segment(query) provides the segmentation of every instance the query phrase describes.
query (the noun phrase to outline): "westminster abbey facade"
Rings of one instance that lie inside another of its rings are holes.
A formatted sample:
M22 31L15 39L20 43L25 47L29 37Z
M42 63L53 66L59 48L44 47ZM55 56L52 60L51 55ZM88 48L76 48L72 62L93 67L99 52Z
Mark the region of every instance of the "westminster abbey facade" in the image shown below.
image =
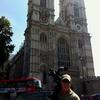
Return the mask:
M53 80L51 80L48 74L50 67L51 69L56 70L60 68L60 67L64 67L65 68L65 72L70 74L72 77L73 85L78 93L81 93L81 80L86 79L89 77L93 77L95 76L93 62L92 52L90 39L91 39L90 33L88 33L87 24L86 14L85 9L84 0L59 0L59 16L56 21L54 19L55 15L54 10L55 12L54 5L54 0L28 0L28 8L27 23L27 27L25 31L25 39L23 48L19 51L18 55L22 55L20 58L19 56L21 67L23 67L18 69L23 70L19 74L14 75L17 77L25 76L25 77L29 76L33 77L37 77L41 79L43 83L43 88L46 90L50 90L52 86L51 87L49 83ZM15 72L11 74L15 74L16 72ZM14 63L15 68L16 64ZM14 71L14 66L13 68ZM17 67L16 69L17 72Z

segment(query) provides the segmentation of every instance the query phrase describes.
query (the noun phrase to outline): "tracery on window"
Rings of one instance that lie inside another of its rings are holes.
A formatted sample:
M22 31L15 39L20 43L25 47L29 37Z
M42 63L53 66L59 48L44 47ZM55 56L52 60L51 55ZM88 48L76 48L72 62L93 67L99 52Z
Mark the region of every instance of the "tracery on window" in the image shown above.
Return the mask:
M42 7L46 7L46 0L40 0L40 4Z
M75 4L74 7L74 15L75 17L79 17L79 8L77 4Z
M66 5L65 12L65 20L67 20L67 7Z
M45 43L47 42L47 38L45 34L43 33L41 33L40 36L40 42Z
M58 57L58 67L61 67L62 66L67 68L70 67L70 57L69 48L68 44L66 40L62 38L61 37L58 41L57 47L58 51L58 55L57 53Z

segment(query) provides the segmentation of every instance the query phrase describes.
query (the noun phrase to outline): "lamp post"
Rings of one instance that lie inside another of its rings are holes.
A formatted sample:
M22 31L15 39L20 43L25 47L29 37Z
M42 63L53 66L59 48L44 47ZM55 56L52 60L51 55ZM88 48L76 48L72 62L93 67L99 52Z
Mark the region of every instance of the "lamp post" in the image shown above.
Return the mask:
M81 77L84 81L84 61L83 57L80 57L81 65Z
M81 65L82 68L81 71L82 78L81 76L82 82L82 94L85 95L87 93L85 80L85 74L84 70L85 72L84 68L86 63L85 58L86 57L80 57Z

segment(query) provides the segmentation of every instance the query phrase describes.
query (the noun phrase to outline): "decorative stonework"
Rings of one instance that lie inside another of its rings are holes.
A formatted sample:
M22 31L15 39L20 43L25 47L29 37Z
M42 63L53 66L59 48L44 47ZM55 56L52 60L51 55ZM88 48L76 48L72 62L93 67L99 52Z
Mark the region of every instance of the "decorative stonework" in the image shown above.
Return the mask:
M47 87L51 87L49 82L50 77L48 76L48 72L50 68L56 70L61 66L66 67L67 70L65 72L70 74L72 76L73 80L73 85L76 89L76 90L80 95L81 91L81 80L85 79L91 76L91 77L94 76L94 70L92 52L91 48L90 35L87 31L87 24L86 20L85 11L84 0L78 0L77 5L78 6L75 6L76 2L73 2L76 0L60 0L60 15L56 21L54 21L54 9L53 4L54 6L54 0L45 0L46 2L42 5L41 5L40 0L29 0L28 7L27 30L26 28L25 35L25 40L23 54L24 52L23 61L23 76L32 76L37 77L41 79L43 83L43 88L49 90L47 89L51 90L52 89Z

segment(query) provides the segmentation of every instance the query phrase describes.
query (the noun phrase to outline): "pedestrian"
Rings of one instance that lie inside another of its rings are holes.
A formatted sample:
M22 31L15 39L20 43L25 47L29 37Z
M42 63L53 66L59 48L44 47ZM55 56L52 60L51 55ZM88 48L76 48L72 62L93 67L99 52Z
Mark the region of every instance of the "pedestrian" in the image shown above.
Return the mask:
M59 88L57 88L52 96L52 100L80 100L79 96L71 89L71 76L67 74L65 74L63 75L62 76L58 86L57 87Z

